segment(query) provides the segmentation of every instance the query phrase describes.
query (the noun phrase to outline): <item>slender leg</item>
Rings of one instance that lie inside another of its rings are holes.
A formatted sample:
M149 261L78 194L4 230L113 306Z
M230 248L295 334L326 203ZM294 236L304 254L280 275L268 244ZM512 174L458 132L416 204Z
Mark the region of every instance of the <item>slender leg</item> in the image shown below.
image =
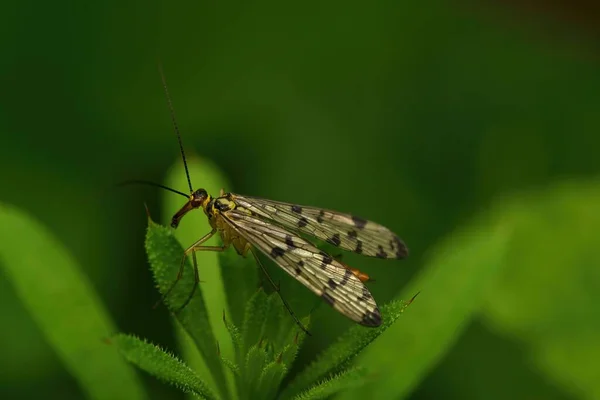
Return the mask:
M182 278L185 265L185 258L191 253L193 254L197 251L205 250L222 251L224 248L217 246L201 246L201 244L208 240L216 233L216 229L214 229L205 235L185 250L182 258L176 279L160 300L155 306L156 307L168 297L177 284ZM193 265L195 277L194 287L188 298L182 307L178 308L176 312L178 312L187 305L193 296L199 281L199 274L196 259L194 254L193 258Z
M193 287L185 302L178 308L175 311L176 315L178 313L186 307L192 299L194 295L200 281L199 276L199 271L197 263L196 254L197 251L215 251L219 252L224 250L226 248L223 246L198 246L193 248L191 252L194 272L194 282ZM185 257L188 255L184 253L183 262L185 262Z
M295 322L307 335L312 336L308 330L303 325L292 310L288 303L286 301L281 294L280 291L279 285L276 285L272 279L256 254L252 248L250 248L251 253L272 286L277 293L288 312L291 315Z

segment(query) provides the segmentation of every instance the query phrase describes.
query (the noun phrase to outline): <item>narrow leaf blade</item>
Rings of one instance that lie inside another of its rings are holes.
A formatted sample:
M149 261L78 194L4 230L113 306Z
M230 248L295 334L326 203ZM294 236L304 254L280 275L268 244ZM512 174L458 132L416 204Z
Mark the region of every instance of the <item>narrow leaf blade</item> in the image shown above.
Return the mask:
M117 334L111 340L126 359L143 370L156 377L179 388L186 393L193 393L205 399L216 399L216 396L202 380L186 365L180 360L173 355L166 352L157 346L140 339L134 336L123 334Z
M270 363L265 366L261 374L257 390L257 398L266 399L274 399L280 384L287 371L287 367L277 360Z
M263 338L264 326L270 306L268 299L268 297L262 289L259 289L250 299L247 303L242 330L242 354L245 354L251 347L259 342Z
M199 286L193 298L186 307L179 311L175 316L193 340L212 374L215 382L221 393L225 395L228 390L222 363L217 351L217 341L214 335L209 321L207 309L204 300L201 286ZM146 247L150 264L157 284L160 291L163 295L171 288L178 272L183 254L183 249L173 234L172 230L157 224L149 220L149 224L146 239ZM177 310L184 304L192 290L194 283L193 268L188 258L185 262L185 269L188 273L183 276L165 300L171 310Z
M254 345L249 350L246 356L244 371L243 391L247 394L247 398L254 398L260 377L261 372L266 364L267 354L264 348L258 345Z
M366 381L366 370L359 368L353 368L336 374L330 378L322 381L294 397L294 400L311 400L326 399L336 394L354 387L358 387Z
M133 399L145 398L144 391L133 369L113 350L102 342L116 331L113 323L87 279L69 253L47 229L29 215L13 207L0 204L0 266L14 287L16 292L61 360L89 398L98 399L126 398Z
M516 196L502 208L503 219L515 220L514 233L502 273L489 292L483 314L485 321L493 330L506 336L528 349L528 360L536 367L535 371L575 398L600 399L600 313L598 307L600 300L600 254L598 250L600 226L600 182L571 180L545 189Z
M364 352L357 362L378 375L379 379L341 395L342 399L358 399L367 396L375 398L402 398L408 395L432 367L449 349L481 307L484 298L501 269L504 262L513 228L513 221L499 219L493 213L479 218L451 235L435 248L426 266L401 294L406 295L418 290L423 291L403 320L403 324L397 324Z
M219 344L222 355L225 359L235 359L234 348L231 339L222 321L223 310L230 319L229 302L237 300L238 292L229 290L225 286L225 277L231 273L220 266L219 257L216 252L204 251L196 253L200 275L202 291L210 324L214 335ZM230 190L231 186L228 180L214 163L207 159L198 157L188 150L187 155L187 160L191 181L195 189L202 187L213 196L218 196L221 188ZM202 236L211 230L207 217L201 210L196 210L187 214L173 233L185 249ZM177 160L169 170L164 181L165 185L185 192L189 191L186 175L181 160ZM183 205L186 199L164 191L161 209L166 221L170 221L171 216ZM235 395L235 385L233 376L226 371L226 377L230 394ZM196 365L204 364L203 371L212 370L212 365L205 360L197 359L192 362ZM185 341L182 345L184 357L188 359L196 354L193 349L186 349ZM221 244L220 238L216 234L204 244L212 246ZM233 249L228 249L227 253L233 252L233 257L238 255ZM238 256L239 262L244 263L243 258Z
M367 346L385 331L399 318L410 303L404 301L398 300L382 306L381 311L383 318L383 322L381 326L377 328L367 328L357 325L353 326L350 330L340 337L338 341L321 353L314 362L298 375L286 389L283 394L283 398L289 398L309 387L316 382L338 372L347 367L350 362Z
M219 254L219 263L223 272L222 277L227 296L229 310L233 322L241 325L243 320L244 313L248 299L257 291L260 286L258 277L259 269L254 259L250 256L245 258L241 256L233 249L228 250Z
M288 334L283 344L283 348L282 359L283 364L289 367L292 365L296 358L301 347L303 342L307 336L305 332L299 328L295 323L293 328ZM305 328L310 329L310 316L301 319L301 322Z

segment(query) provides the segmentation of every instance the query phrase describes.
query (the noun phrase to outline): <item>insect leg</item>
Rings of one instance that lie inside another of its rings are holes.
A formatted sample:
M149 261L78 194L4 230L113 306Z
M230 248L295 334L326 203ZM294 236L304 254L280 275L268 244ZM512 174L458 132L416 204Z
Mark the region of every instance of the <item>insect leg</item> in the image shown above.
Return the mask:
M283 304L296 323L307 335L312 336L306 327L305 328L281 294L279 286L275 284L275 283L272 279L256 254L253 248L250 248L251 253L270 283L280 298Z
M201 244L208 240L216 233L216 229L214 229L205 235L184 251L176 279L175 280L170 287L164 294L159 302L154 306L156 307L168 297L177 284L182 278L185 265L185 259L189 254L201 249L217 251L223 250L218 246L201 246ZM196 260L194 255L193 260L193 265L195 277L194 286L190 295L183 306L179 307L176 312L178 312L188 304L192 297L197 287L199 280L199 275Z
M194 284L192 289L185 302L175 312L177 313L187 306L193 297L200 281L199 276L199 271L196 258L196 251L213 251L220 252L225 250L226 246L197 246L195 247L190 247L186 252L183 259L184 261L188 251L191 252L192 256L194 272Z
M226 248L223 246L198 246L194 247L190 247L184 254L180 271L182 270L189 250L192 255L192 261L194 272L194 281L192 289L184 303L173 312L178 313L186 307L189 303L193 297L200 281L199 276L199 269L197 263L196 255L196 251L215 251L219 252L224 250ZM178 281L182 277L178 275ZM173 286L175 285L176 281Z

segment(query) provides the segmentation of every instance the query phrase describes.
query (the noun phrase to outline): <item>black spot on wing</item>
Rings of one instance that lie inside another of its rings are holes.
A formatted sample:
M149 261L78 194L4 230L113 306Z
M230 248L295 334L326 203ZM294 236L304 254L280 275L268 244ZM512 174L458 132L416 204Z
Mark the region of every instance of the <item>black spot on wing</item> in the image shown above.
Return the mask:
M338 232L331 237L326 240L329 243L335 246L339 246L341 242L340 236Z
M308 225L308 221L305 217L301 217L298 221L297 225L301 228L306 226Z
M272 248L271 253L270 253L273 258L275 258L283 256L285 254L285 250L279 247L276 246Z
M353 216L351 217L354 224L358 229L362 229L366 226L367 220L364 219L356 216Z
M363 244L361 240L357 240L357 245L355 249L355 253L360 254L362 254L363 251L362 246Z
M292 211L296 213L301 214L302 212L302 207L298 205L292 205L291 208Z
M381 315L379 309L376 308L375 310L365 312L361 321L360 324L364 326L373 327L377 327L381 325L382 321Z
M335 299L328 293L327 292L323 292L323 293L321 296L324 300L326 302L331 306L335 303Z
M351 238L356 239L357 237L357 232L354 230L349 230L347 234L349 238Z
M395 254L396 258L399 259L406 258L409 254L409 253L408 249L405 244L401 239L396 236L394 238L394 242L396 243L396 247Z
M381 258L387 258L387 253L386 253L381 245L379 245L378 248L378 252L376 253L376 257Z
M342 286L346 285L350 278L353 274L352 273L349 269L346 269L345 272L344 276L341 281L340 284Z
M317 217L317 222L319 223L323 223L324 219L323 220L324 214L325 216L324 210L321 210L318 216Z
M294 243L292 238L291 235L286 235L285 240L286 245L291 249L297 247L295 243Z
M328 281L328 285L332 290L336 290L334 289L339 285L331 278L329 278Z
M297 265L294 270L297 276L302 274L302 267L304 267L304 262L301 260L297 262Z
M331 264L333 262L333 258L329 255L328 254L321 251L320 254L322 257L322 262L321 267L322 269L326 269L327 265Z
M360 299L360 300L367 301L371 300L372 298L372 296L369 291L367 287L365 286L364 285L362 291L362 295Z

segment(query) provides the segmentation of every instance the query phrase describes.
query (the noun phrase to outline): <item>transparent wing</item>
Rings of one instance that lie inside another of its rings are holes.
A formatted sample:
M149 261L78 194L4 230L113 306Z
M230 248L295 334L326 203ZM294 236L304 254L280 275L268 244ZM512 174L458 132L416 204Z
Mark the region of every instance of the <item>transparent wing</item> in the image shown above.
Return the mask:
M250 243L260 250L290 275L323 299L331 306L342 314L363 325L375 327L381 325L381 314L369 290L350 270L327 254L321 251L309 242L297 235L269 222L237 210L230 210L221 214L233 229Z
M232 194L233 199L237 205L247 209L257 217L270 220L282 226L316 237L342 249L369 256L381 258L393 258L402 259L408 255L408 249L402 240L390 230L383 226L356 216L318 208L297 205L258 198Z

